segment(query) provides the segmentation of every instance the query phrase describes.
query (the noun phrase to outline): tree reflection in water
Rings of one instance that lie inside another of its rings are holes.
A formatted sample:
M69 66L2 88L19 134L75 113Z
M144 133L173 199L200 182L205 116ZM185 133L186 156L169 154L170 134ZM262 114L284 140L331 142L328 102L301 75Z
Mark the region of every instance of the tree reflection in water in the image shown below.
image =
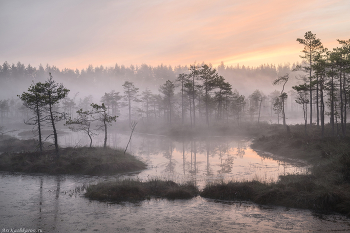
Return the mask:
M272 181L277 180L279 175L286 173L304 173L305 169L288 164L282 164L277 161L267 157L262 161L262 157L249 147L249 140L244 139L237 137L217 137L189 138L177 140L164 136L135 133L132 138L128 150L128 152L137 156L149 165L149 169L139 174L138 178L147 177L169 178L174 177L181 181L201 181L199 185L205 185L206 181L221 180L251 180L258 177ZM116 132L108 134L109 142L109 146L114 147L125 148L129 138L129 133L121 134ZM83 141L85 137L70 133L64 135L60 142L67 145L61 146L83 145L88 142ZM103 140L103 136L99 135L94 140L97 145L102 145ZM155 166L157 169L150 169ZM159 170L162 174L157 174Z

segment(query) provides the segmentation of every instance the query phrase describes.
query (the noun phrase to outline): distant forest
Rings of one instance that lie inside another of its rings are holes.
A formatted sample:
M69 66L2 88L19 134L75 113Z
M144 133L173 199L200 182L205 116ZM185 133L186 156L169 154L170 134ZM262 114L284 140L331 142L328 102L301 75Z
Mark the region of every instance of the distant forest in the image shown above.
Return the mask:
M28 89L29 85L39 82L44 82L49 76L50 72L56 81L64 84L70 90L70 98L65 99L63 105L71 103L72 106L88 108L87 101L94 102L106 102L108 106L108 95L115 95L122 96L123 89L123 85L127 82L131 83L137 90L139 97L142 98L141 93L148 92L157 98L161 102L161 88L167 88L166 83L168 80L174 85L173 89L175 97L171 100L179 104L172 104L172 115L177 116L181 116L181 105L185 104L187 115L192 112L188 96L185 102L181 104L181 89L179 79L180 74L190 75L190 68L194 65L186 66L177 66L173 67L169 66L161 65L154 67L144 64L140 66L131 65L127 67L117 64L113 67L95 66L90 65L85 69L60 69L55 66L46 65L45 68L41 65L37 68L30 65L25 65L20 62L11 65L5 62L0 67L0 84L2 87L1 97L5 112L11 106L17 105L16 109L23 108L17 96ZM242 95L244 105L241 109L250 107L250 116L258 114L257 107L259 101L256 98L263 100L262 113L273 116L273 98L280 95L279 87L273 86L273 81L280 76L291 72L299 64L271 65L262 65L258 67L234 66L227 66L222 62L219 66L214 68L209 64L208 66L210 70L214 71L215 75L223 77L225 82L229 83L230 87L236 96ZM205 109L204 102L209 102L204 99L205 94L201 94L203 99L202 104L200 94L196 94L195 99L195 105L199 105L198 114L201 114L201 107ZM135 103L132 110L134 115L143 112L147 115L140 104ZM129 104L119 104L118 111L112 109L114 114L120 114L120 108ZM255 104L246 104L249 95L251 100L255 98ZM75 111L66 105L65 109L69 109L70 115ZM215 99L213 90L210 90L212 98L211 103ZM199 82L196 86L196 92L200 91ZM206 64L196 64L196 67L201 67ZM169 115L168 110L162 114ZM191 95L189 90L187 96ZM268 99L266 95L270 95ZM293 104L297 107L297 103ZM163 110L167 108L163 106Z
M33 81L35 82L47 80L49 72L57 81L70 85L82 87L89 89L90 86L101 88L101 92L105 87L116 89L125 81L135 82L140 87L154 91L158 90L159 86L163 84L166 80L175 81L177 77L180 73L189 73L189 66L177 66L173 67L164 65L152 66L145 64L138 66L131 65L127 67L117 64L113 67L96 66L90 65L84 69L71 69L67 68L61 69L50 65L35 67L18 62L17 64L10 64L5 61L0 67L0 82L1 86L8 86L7 91L3 89L0 98L4 98L14 91L19 89L21 85L17 86L11 85L18 82L25 84L29 84ZM227 66L222 62L216 69L219 75L223 76L231 84L233 88L239 91L243 94L248 95L256 89L272 89L272 82L279 76L291 72L298 64L289 64L279 65L265 64L258 67L249 67L237 65L235 66ZM204 64L197 64L200 66ZM103 90L108 92L109 90Z

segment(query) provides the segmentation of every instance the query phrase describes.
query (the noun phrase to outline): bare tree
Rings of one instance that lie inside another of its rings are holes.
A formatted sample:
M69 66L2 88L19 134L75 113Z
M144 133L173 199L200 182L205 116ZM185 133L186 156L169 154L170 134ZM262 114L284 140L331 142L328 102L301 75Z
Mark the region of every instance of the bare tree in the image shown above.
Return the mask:
M289 74L287 74L285 75L280 77L275 80L274 79L273 85L281 84L283 85L282 88L280 96L279 95L281 105L282 105L281 111L283 120L283 125L286 126L285 108L285 100L286 100L288 96L286 92L284 92L285 86L289 79Z

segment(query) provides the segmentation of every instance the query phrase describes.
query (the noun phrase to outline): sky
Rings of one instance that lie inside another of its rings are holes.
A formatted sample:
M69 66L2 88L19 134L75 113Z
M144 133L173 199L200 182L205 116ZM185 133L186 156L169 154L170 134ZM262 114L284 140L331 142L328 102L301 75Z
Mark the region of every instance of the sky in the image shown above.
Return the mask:
M97 1L79 0L30 0L26 1L10 0L0 0L0 64L6 61L11 64L19 62L34 66L50 64L60 68L82 69L90 66L113 66L117 63L125 66L145 64L155 66L162 64L174 66L205 62L216 66L222 62L226 65L242 65L254 67L264 64L281 64L298 62L303 48L295 39L303 37L307 31L312 31L328 49L339 46L337 39L350 39L350 0L218 0L214 1L198 0L101 0Z

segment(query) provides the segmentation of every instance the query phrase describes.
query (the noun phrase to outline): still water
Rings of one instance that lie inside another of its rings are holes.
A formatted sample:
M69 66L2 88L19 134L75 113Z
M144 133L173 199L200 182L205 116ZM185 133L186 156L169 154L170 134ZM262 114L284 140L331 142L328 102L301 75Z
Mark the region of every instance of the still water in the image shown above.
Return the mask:
M350 221L344 217L339 215L318 216L308 210L288 209L281 207L262 206L247 202L221 202L199 197L189 200L181 200L171 201L159 199L154 199L136 203L112 204L89 200L83 197L83 189L86 185L100 181L116 179L122 177L133 177L143 180L154 178L171 179L177 182L193 181L202 189L206 183L224 180L249 180L256 179L269 182L277 180L279 175L291 173L306 173L308 168L297 162L286 163L260 156L249 147L250 141L244 138L220 137L200 138L190 141L172 140L163 136L140 134L134 134L128 151L148 164L148 169L140 173L106 177L88 176L73 176L69 175L51 176L39 174L0 173L1 180L0 187L0 230L17 229L23 228L39 230L43 232L327 232L331 231L344 232L350 232ZM59 144L65 146L81 146L89 144L86 136L77 133L60 135ZM130 135L111 133L108 142L109 146L125 149ZM94 145L101 145L104 140L98 137L94 139Z

